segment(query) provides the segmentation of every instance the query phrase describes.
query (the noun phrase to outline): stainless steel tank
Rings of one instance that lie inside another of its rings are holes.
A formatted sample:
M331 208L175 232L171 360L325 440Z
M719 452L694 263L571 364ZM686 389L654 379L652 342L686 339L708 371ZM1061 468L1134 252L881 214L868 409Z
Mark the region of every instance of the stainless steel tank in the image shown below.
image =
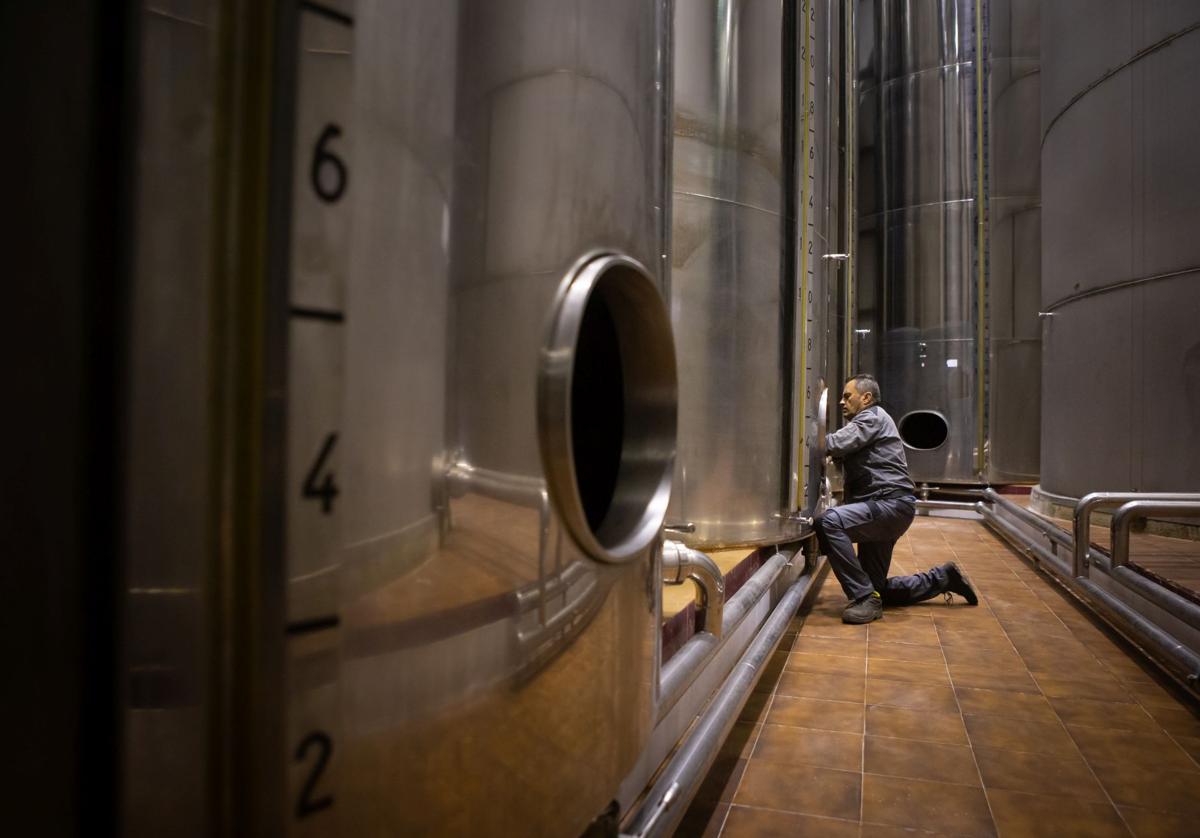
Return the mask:
M877 0L863 5L858 18L859 91L858 254L858 369L878 376L885 406L898 422L914 480L933 482L1006 482L1036 477L1040 345L1036 321L1039 234L1036 114L1038 99L1038 4L1027 0L922 0L916 3Z
M1195 197L1200 191L1200 111L1195 106L1195 81L1200 73L1200 9L1195 5L1105 1L1081 11L1069 5L1045 4L1042 13L1043 294L1045 350L1042 426L1041 492L1070 501L1092 491L1196 491L1200 478L1200 287L1200 208Z
M815 2L798 6L753 0L712 0L676 4L674 27L673 223L670 298L680 372L679 450L669 519L688 543L701 547L780 542L800 532L790 512L806 504L810 458L804 455L805 420L814 423L822 358L817 348L809 344L824 308L822 249L813 230L824 231L826 157L826 6Z
M293 747L313 741L305 766L325 744L305 737L320 729L332 739L328 784L338 806L310 818L335 817L350 834L577 835L604 809L645 744L653 719L657 643L655 551L669 491L675 432L675 368L666 309L660 297L664 229L664 106L666 5L645 3L431 2L358 4L354 14L352 128L347 130L350 226L337 449L339 546L328 568L337 592L340 669L332 713L314 691L294 682ZM307 774L297 773L291 791L302 798ZM322 436L309 435L309 464ZM319 503L298 514L319 517Z

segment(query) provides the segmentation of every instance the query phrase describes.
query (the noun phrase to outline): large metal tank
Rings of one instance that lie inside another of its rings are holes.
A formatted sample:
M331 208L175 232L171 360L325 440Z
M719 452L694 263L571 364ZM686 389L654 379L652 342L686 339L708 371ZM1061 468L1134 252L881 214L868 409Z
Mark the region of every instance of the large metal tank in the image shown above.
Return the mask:
M1142 3L1109 0L1092 4L1046 4L1043 10L1043 293L1045 347L1041 493L1067 502L1091 491L1196 491L1200 484L1200 315L1200 157L1200 110L1196 106L1195 80L1200 76L1200 7L1193 3Z
M332 563L341 618L340 669L328 787L340 810L311 816L338 818L351 834L574 835L604 809L643 748L653 721L657 642L655 550L669 491L675 432L675 371L667 313L660 296L664 227L665 5L636 2L430 2L359 3L354 16L349 269L347 274L340 449L339 548ZM311 689L296 707L290 741L300 746L330 711ZM302 772L292 790L304 794Z
M884 404L897 420L914 479L931 482L1011 482L1035 479L1037 469L1039 341L1037 319L1039 205L1036 118L1038 98L1038 4L1029 0L873 0L861 4L858 17L859 103L857 368L880 378Z
M792 511L809 505L809 458L802 442L806 419L814 427L822 368L821 342L809 340L822 323L824 267L813 230L825 230L828 16L824 3L781 4L764 0L708 0L676 4L674 27L673 227L670 286L671 313L680 367L679 451L669 519L686 541L700 547L781 542L799 534Z

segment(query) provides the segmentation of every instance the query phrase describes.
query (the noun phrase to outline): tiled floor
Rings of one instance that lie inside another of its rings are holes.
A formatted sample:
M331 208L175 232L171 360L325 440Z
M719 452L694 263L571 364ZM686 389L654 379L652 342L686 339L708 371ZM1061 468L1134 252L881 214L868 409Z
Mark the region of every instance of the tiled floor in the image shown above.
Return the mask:
M907 609L888 610L883 620L866 627L842 625L839 614L846 602L835 579L829 575L812 610L785 639L677 833L681 836L829 836L958 835L1135 836L1200 835L1200 722L1194 710L1107 633L977 521L919 517L896 550L892 573L907 572L955 559L968 572L982 596L979 608L937 600Z

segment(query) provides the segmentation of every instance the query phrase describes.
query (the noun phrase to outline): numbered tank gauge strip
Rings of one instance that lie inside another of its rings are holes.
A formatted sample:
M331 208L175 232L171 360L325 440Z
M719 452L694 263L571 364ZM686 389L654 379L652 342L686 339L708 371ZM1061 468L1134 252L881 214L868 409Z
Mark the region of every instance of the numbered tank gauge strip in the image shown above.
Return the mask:
M806 429L815 415L814 370L813 363L815 258L814 254L816 173L816 96L815 57L817 41L816 0L801 0L800 8L801 96L801 176L802 192L800 222L800 281L798 314L800 362L798 366L803 378L797 390L799 403L796 407L799 459L798 485L803 494L797 493L798 507L808 504L811 487L807 486L810 467L810 453L806 438Z
M345 356L346 304L351 226L350 200L354 193L351 150L353 85L354 7L351 2L297 3L289 290L285 505L286 531L287 620L283 631L287 660L285 765L289 795L287 835L300 836L338 832L338 759L341 659L340 521L344 498L340 463Z

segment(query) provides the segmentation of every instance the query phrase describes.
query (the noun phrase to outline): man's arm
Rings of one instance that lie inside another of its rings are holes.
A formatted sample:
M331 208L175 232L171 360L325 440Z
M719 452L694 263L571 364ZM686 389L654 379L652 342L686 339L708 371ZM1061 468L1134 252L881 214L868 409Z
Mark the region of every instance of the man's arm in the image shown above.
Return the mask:
M857 451L869 445L877 436L882 424L872 413L861 413L848 424L835 432L826 435L826 448L829 455L836 458L840 458Z

